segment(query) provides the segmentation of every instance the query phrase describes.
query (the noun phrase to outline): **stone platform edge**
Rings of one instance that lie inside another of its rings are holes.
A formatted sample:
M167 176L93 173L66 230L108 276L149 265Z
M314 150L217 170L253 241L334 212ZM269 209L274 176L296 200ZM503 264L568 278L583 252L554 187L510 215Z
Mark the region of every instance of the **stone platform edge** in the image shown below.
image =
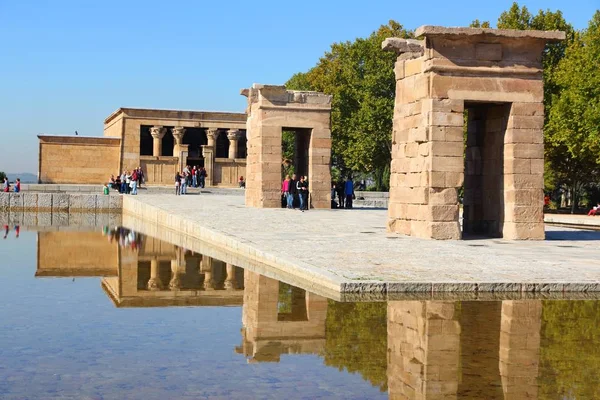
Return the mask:
M261 250L243 239L207 228L158 207L144 203L136 198L125 197L123 203L123 213L153 224L205 242L216 247L267 266L278 272L279 277L285 276L307 282L309 287L321 291L336 293L345 301L364 295L379 299L396 294L410 294L419 298L442 298L455 293L460 296L488 298L486 297L503 297L507 295L520 298L570 298L587 292L593 297L600 293L600 282L444 282L392 282L369 280L348 280L300 261L283 258Z
M0 192L0 212L21 212L25 211L44 212L55 212L59 211L74 212L113 212L122 210L123 196L116 194L109 195L97 194L63 193L29 193L31 192L10 193Z
M172 214L168 210L164 210L159 207L147 204L135 198L127 196L123 201L123 213L124 219L130 216L205 242L213 246L263 265L267 266L277 272L279 276L286 275L293 279L306 282L310 288L320 292L341 293L344 282L342 278L297 260L291 261L258 249L254 245L233 236L204 227L193 221L188 220L181 216Z

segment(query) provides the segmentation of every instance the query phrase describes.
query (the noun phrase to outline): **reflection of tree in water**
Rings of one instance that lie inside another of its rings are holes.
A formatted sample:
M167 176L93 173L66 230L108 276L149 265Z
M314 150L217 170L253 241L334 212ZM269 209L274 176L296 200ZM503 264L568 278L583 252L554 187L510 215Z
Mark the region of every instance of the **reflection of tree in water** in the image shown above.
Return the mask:
M387 391L387 307L385 302L377 303L340 303L329 300L326 323L326 342L324 356L325 365L337 367L340 371L345 370L352 373L359 372L364 379L379 387L381 391Z
M600 399L600 366L600 329L600 301L553 301L543 301L540 360L540 374L543 378L540 384L539 399L560 399L564 398L579 399Z

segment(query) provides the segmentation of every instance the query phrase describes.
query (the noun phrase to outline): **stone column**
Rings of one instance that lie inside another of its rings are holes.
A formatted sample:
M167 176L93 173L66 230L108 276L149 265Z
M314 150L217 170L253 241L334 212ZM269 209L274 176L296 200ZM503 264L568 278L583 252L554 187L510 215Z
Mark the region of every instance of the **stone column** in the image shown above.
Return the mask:
M180 282L178 263L177 259L173 259L175 260L171 260L171 272L172 276L170 281L169 283L169 287L172 291L176 291L180 289L181 281Z
M166 129L161 126L154 126L150 128L150 133L153 138L153 156L158 157L162 155L162 140L166 133Z
M210 290L214 289L214 281L212 277L212 257L203 256L201 264L201 271L204 275L204 281L203 286L205 290Z
M227 131L227 136L229 140L229 152L228 157L229 159L233 159L237 158L238 142L238 141L240 137L240 131L236 129L232 129Z
M213 128L209 128L207 131L207 145L215 149L216 145L216 141L220 133L219 129Z
M181 149L182 141L185 134L185 128L183 127L175 127L171 130L174 138L174 142L173 155L175 157L179 157Z
M226 266L226 271L227 275L226 278L224 285L225 289L231 290L237 288L237 283L235 275L235 266L232 264L227 263Z
M216 145L216 141L220 133L219 129L213 128L207 129L207 145L202 146L202 152L204 159L204 167L206 170L206 175L205 182L206 186L212 186L213 182L214 161L215 155Z
M159 271L159 262L157 258L151 259L150 278L147 285L148 290L153 291L157 291L162 289L163 285L158 275Z

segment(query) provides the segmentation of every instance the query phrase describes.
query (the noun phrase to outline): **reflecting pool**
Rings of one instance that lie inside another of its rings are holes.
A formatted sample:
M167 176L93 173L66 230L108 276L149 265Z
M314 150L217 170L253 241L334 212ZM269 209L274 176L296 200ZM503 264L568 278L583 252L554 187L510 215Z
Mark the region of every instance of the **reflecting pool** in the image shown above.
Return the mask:
M600 399L600 302L593 300L420 301L338 302L238 266L123 228L40 230L4 226L0 249L0 275L4 283L0 296L0 399L196 399L201 398L374 399Z

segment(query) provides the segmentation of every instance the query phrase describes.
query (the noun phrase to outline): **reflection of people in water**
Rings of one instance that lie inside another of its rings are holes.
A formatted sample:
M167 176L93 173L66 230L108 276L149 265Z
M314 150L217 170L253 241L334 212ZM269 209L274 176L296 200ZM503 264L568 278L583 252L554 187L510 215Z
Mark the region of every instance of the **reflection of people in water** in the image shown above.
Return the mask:
M103 235L108 237L109 242L112 243L115 239L120 247L129 247L133 250L137 251L141 245L142 239L142 235L131 230L123 227L116 227L110 230L108 226L103 227Z
M4 239L6 239L8 236L10 230L9 225L4 225L3 227L5 232L3 238ZM18 238L19 238L20 231L20 227L19 225L15 225L14 227L15 233L15 237Z

